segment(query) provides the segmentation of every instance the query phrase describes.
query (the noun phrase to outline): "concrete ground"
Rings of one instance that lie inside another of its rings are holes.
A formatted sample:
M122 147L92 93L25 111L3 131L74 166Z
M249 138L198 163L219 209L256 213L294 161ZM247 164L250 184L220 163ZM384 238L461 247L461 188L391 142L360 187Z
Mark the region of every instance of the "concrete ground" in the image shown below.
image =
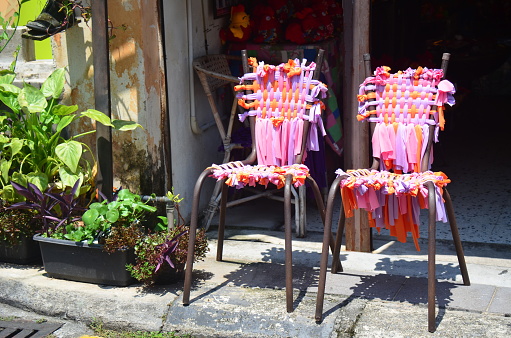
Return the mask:
M145 288L140 285L116 287L75 282L48 278L42 266L0 264L0 320L21 318L39 322L62 324L61 328L54 332L55 337L78 337L92 332L88 325L92 322L100 322L109 328L155 331L176 331L196 337L376 337L424 337L434 335L446 337L502 337L511 335L511 255L510 246L503 245L465 244L465 252L472 285L463 287L452 245L447 241L439 241L436 272L439 279L437 287L437 330L433 335L427 331L426 283L427 255L425 242L421 252L417 252L412 243L396 243L390 238L375 239L375 253L341 252L344 272L336 275L328 274L323 321L318 324L314 319L321 240L321 233L310 232L306 238L294 240L293 254L294 270L294 312L287 313L285 307L283 234L280 230L248 229L234 228L227 231L223 262L215 262L215 232L209 232L211 250L206 260L195 265L195 283L192 289L190 306L181 305L182 284Z

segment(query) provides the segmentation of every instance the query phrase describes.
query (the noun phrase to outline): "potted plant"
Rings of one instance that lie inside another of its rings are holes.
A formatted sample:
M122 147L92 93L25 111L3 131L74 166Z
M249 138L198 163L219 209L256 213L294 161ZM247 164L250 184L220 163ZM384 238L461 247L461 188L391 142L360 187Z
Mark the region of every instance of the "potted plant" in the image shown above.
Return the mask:
M184 277L184 270L188 252L189 228L184 224L184 220L179 211L179 204L182 200L177 193L175 196L173 192L167 192L167 198L173 202L178 215L176 222L170 227L167 218L161 217L162 222L160 226L160 231L138 238L135 248L136 264L130 264L126 267L131 273L134 278L148 286L155 284L170 284L180 280ZM209 249L204 228L198 230L194 250L194 261L203 260Z
M94 157L84 155L92 152L86 144L79 141L79 138L96 131L88 131L69 137L64 137L66 128L72 123L80 119L87 118L119 130L132 130L141 126L135 122L119 120L112 120L104 114L94 109L78 112L78 107L59 104L65 81L65 69L56 69L39 88L26 83L20 88L12 84L16 74L10 70L0 70L0 205L7 207L3 209L4 214L19 213L9 206L22 201L26 198L17 192L13 184L26 187L30 184L36 186L39 191L63 192L70 189L78 182L78 186L74 190L77 197L93 193L94 177L93 169L95 165ZM33 224L20 223L19 229L12 229L13 225L8 223L0 223L0 234L16 233L21 236L9 236L10 242L6 243L7 235L0 236L0 245L17 245L32 237L37 229L33 228Z
M147 286L155 284L171 284L184 279L184 272L188 249L188 227L183 225L179 225L174 228L164 231L151 234L140 238L135 247L136 263L127 264L127 268L133 277L142 282ZM208 250L207 239L205 233L205 229L200 229L197 234L196 240L194 261L203 260Z
M0 210L0 261L9 263L22 264L39 263L41 259L39 246L33 243L32 236L41 226L40 222L33 217L33 213L25 210L9 210L1 205Z
M113 201L94 202L86 209L80 206L76 193L80 182L76 182L71 191L56 193L50 191L42 192L31 182L26 188L13 182L14 187L26 200L11 206L12 209L26 209L35 211L36 217L40 218L43 224L41 234L34 235L34 240L39 242L43 263L45 270L50 277L93 283L123 286L131 284L135 281L126 270L125 266L134 260L134 253L133 248L138 238L144 235L144 230L142 224L145 214L157 211L155 207L151 206L141 200L140 196L132 193L126 189L120 190Z
M184 271L188 248L188 230L179 212L178 204L175 206L179 216L179 224L169 228L167 218L160 216L156 226L150 227L144 222L147 215L156 212L157 208L142 201L140 196L124 188L116 193L113 201L93 202L84 213L75 192L80 185L77 181L70 191L56 193L49 190L43 193L32 183L26 187L13 183L14 189L27 200L10 206L11 209L31 210L42 223L43 232L34 236L34 240L39 242L45 270L50 277L101 284L125 286L139 280L148 285L156 283L170 283ZM195 250L195 260L203 259L208 249L205 229L200 229L197 235ZM172 201L182 200L169 192Z

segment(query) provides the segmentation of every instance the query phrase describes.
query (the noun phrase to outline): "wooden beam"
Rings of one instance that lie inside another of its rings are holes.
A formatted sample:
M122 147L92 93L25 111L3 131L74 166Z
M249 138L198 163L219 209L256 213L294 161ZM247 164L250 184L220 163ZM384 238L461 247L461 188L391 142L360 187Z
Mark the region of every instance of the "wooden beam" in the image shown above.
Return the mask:
M95 0L92 4L92 39L93 55L94 77L94 86L95 108L100 111L111 117L110 73L110 61L108 30L108 19L107 0ZM108 200L112 199L113 188L112 137L111 127L105 126L100 123L96 123L96 146L98 162L98 170L96 178L96 187L106 196Z
M343 0L344 22L344 37L345 41L344 56L344 66L343 99L344 123L346 139L345 146L345 168L369 168L369 131L368 124L358 122L356 115L358 105L356 97L359 85L365 78L365 72L363 58L363 54L369 53L370 0ZM346 222L346 250L366 252L371 251L370 229L368 223L366 211L356 210L355 216Z

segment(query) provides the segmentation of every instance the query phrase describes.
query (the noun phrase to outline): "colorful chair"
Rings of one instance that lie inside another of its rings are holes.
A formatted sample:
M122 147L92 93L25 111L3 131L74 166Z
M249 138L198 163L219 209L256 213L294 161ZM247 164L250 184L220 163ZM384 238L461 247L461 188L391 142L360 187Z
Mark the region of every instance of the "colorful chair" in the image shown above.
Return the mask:
M222 113L221 103L217 96L217 90L224 89L234 90L234 85L239 84L239 79L231 74L229 61L239 61L239 58L234 57L222 54L215 54L199 57L193 61L193 66L205 92L212 112L215 124L219 132L222 142L224 153L224 157L222 163L228 163L231 159L231 153L233 149L243 148L241 144L233 142L232 137L233 129L237 108L237 100L235 97L229 115ZM220 198L221 182L217 182L204 215L204 226L207 231L218 208ZM227 128L223 123L227 118ZM201 131L207 127L200 127Z
M320 67L323 57L323 50L320 50L315 62L307 64L305 60L292 60L276 66L258 62L253 58L247 59L247 51L242 51L242 59L244 74L239 85L234 89L238 90L239 104L247 110L239 116L242 121L249 119L252 138L252 151L245 160L210 166L201 173L195 185L190 228L189 252L186 267L183 300L183 304L189 305L194 255L193 251L198 220L199 200L202 185L207 177L212 177L224 183L222 187L219 220L217 252L216 260L222 260L225 221L227 188L232 187L239 189L258 185L271 186L284 190L285 254L287 312L293 311L292 268L291 188L303 186L307 180L312 189L321 215L325 215L322 195L315 181L309 174L309 170L303 163L306 150L318 150L318 128L325 136L321 116L323 105L321 99L327 91L326 85L318 81Z
M342 169L337 169L337 177L332 184L327 199L323 247L321 259L316 312L316 321L322 321L323 304L329 251L328 247L331 240L332 213L336 196L340 189L342 203L332 262L332 274L342 270L339 255L344 228L345 217L352 217L354 209L362 208L367 211L370 226L378 229L385 228L401 242L405 242L409 232L418 250L419 224L419 215L420 209L428 208L428 328L431 332L435 331L435 306L436 284L435 267L436 221L449 221L464 285L470 285L470 283L451 199L446 187L450 181L444 173L430 171L432 161L433 143L438 141L438 132L444 128L444 103L454 104L454 87L449 81L443 80L450 54L443 55L442 69L429 69L420 67L391 74L389 67L380 67L361 84L358 97L359 105L357 120L371 122L373 163L370 169L349 170L345 173ZM364 56L366 63L366 73L370 75L370 58L368 54Z
M199 78L211 108L215 124L222 140L224 155L222 163L226 163L232 160L231 153L234 149L245 149L250 146L250 136L244 127L237 131L238 136L236 139L236 131L233 132L236 111L243 108L238 106L235 96L229 115L222 112L222 103L217 91L233 89L234 85L239 83L239 78L232 75L231 71L242 59L238 56L219 54L201 56L193 61L193 66ZM295 211L296 237L304 237L306 232L305 226L306 220L306 202L305 185L296 189L292 187L291 191L293 195L292 202ZM262 191L258 189L244 189L251 193L244 197L237 197L227 202L226 207L232 207L262 197L282 201L282 197L278 195L279 189L266 189ZM214 189L207 207L204 211L203 227L208 230L215 215L219 208L221 186L222 182L218 181ZM212 124L206 124L201 130Z

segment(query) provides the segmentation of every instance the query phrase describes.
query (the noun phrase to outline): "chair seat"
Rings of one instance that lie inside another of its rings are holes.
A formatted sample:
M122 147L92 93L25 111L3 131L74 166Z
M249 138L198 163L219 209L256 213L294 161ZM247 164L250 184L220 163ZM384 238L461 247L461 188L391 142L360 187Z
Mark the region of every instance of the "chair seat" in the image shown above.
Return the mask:
M368 211L369 225L379 230L383 228L390 230L391 236L395 236L401 242L406 242L407 234L411 233L416 248L420 251L418 241L419 235L420 209L429 209L428 200L429 192L425 182L432 182L436 190L436 221L448 222L442 197L443 193L441 189L451 182L444 173L428 171L408 174L400 174L387 171L382 171L362 169L345 172L340 169L335 172L340 176L346 176L340 183L344 210L346 217L352 217L354 209L364 209Z
M305 184L305 180L309 175L309 171L308 167L302 164L297 164L281 166L267 165L245 165L239 161L219 165L213 164L210 168L213 173L209 176L221 180L226 179L225 184L240 189L246 186L250 186L254 187L258 184L267 187L269 183L274 184L279 189L285 186L286 176L292 174L292 184L297 188Z

